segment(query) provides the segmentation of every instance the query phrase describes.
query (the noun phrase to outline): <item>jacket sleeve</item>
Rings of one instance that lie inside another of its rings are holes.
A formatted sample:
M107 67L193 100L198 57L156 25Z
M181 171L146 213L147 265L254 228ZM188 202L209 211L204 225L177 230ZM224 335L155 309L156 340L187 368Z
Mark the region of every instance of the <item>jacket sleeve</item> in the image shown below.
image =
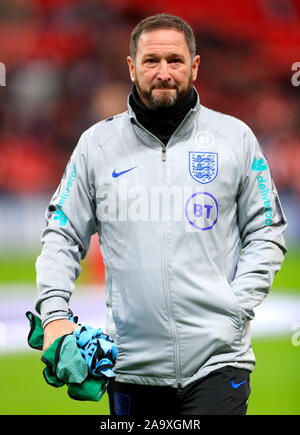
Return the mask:
M41 239L43 246L42 251L36 262L37 282L38 295L35 305L37 311L41 316L43 327L50 321L68 317L68 303L78 277L81 271L80 262L85 256L89 246L91 235L95 233L97 229L93 188L93 172L91 168L92 156L89 156L89 151L84 133L80 139L70 159L60 184L51 200L46 213L46 226Z
M254 319L254 309L269 293L275 274L280 268L287 250L284 242L283 233L287 224L280 202L276 188L272 179L266 158L260 145L251 130L247 127L243 139L244 159L242 163L242 180L237 200L238 222L241 240L241 251L234 279L230 285L238 300L244 321Z

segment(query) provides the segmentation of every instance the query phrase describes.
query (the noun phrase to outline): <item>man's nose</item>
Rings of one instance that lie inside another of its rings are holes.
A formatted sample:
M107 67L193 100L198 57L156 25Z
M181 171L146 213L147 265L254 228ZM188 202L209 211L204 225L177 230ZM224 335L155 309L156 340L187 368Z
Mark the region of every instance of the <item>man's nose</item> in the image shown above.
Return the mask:
M171 79L170 71L169 70L169 66L167 62L165 61L161 61L159 64L157 77L158 79L163 81L167 81Z

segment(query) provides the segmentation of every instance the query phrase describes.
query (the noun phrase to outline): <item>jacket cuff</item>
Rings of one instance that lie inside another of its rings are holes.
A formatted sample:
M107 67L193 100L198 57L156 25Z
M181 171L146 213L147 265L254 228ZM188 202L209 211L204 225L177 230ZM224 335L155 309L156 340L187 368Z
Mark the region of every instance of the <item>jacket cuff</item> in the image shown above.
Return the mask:
M39 309L43 328L52 321L62 319L68 318L69 309L67 301L61 297L54 297L43 300L40 304Z

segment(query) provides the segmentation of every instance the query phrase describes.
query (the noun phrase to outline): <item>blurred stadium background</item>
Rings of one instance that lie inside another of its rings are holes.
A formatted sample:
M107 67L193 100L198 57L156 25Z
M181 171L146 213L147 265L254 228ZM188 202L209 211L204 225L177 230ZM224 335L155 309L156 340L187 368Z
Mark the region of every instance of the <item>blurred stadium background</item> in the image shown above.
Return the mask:
M126 61L130 32L140 19L155 13L166 12L179 15L190 23L195 31L201 61L197 87L203 105L239 117L255 131L267 156L289 225L286 236L289 251L281 271L276 277L269 298L258 308L253 325L253 347L258 362L252 377L252 393L250 397L248 414L300 414L300 218L300 86L292 80L294 63L300 61L300 0L250 0L230 1L212 0L184 1L152 0L148 2L133 0L0 0L0 60L6 67L6 86L0 86L0 368L0 414L108 414L107 397L99 403L76 402L70 399L64 389L53 389L44 383L39 352L28 349L26 342L28 327L25 312L32 309L35 296L35 260L41 249L40 240L46 205L58 184L70 155L82 132L95 122L126 109L127 96L131 88ZM103 284L104 270L96 238L93 238L71 306L82 322L101 326L104 314Z

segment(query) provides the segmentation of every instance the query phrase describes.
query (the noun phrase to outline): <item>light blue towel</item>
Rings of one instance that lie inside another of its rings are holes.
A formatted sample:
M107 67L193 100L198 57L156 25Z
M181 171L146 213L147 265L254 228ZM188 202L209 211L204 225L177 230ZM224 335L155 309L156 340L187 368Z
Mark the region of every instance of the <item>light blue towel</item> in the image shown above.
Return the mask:
M90 326L86 326L82 325L75 329L73 333L75 335L79 349L88 366L89 372L95 376L103 376L110 378L116 377L113 369L118 353L117 346L110 338L108 335L104 334L101 328L94 328Z

